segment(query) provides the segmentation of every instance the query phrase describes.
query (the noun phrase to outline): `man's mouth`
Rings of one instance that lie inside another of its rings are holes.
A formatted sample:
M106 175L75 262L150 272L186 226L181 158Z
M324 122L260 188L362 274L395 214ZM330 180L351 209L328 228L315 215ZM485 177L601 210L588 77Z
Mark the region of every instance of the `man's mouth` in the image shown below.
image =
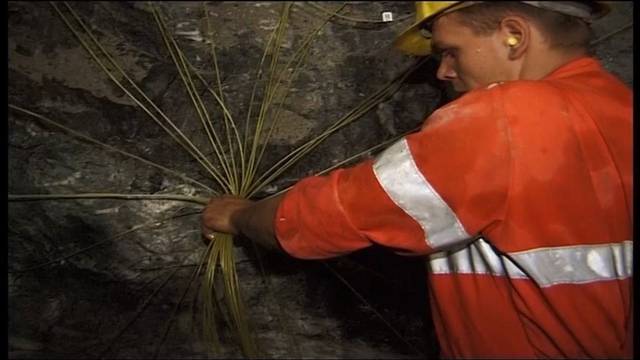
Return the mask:
M455 91L458 92L466 92L467 90L463 83L459 82L452 82L452 86Z

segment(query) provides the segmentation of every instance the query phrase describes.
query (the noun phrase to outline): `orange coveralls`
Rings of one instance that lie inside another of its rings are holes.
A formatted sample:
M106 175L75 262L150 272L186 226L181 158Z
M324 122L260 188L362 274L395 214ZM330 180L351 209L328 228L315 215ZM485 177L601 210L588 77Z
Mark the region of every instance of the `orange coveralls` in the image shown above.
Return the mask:
M632 92L591 57L582 57L559 68L542 80L507 82L472 91L433 113L419 132L407 136L372 160L322 176L304 178L285 195L275 218L276 235L284 250L296 258L319 259L343 255L377 243L407 255L424 255L428 265L431 307L443 357L570 357L632 357Z

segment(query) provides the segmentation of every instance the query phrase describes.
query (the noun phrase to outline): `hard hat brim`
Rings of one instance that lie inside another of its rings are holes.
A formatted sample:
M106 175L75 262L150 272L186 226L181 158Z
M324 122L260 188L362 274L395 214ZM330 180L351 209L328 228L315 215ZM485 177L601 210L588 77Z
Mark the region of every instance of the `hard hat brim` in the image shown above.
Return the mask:
M429 17L417 22L412 25L397 37L393 42L393 46L402 52L414 55L425 56L431 53L431 40L423 35L421 31L423 25L433 17Z
M423 56L431 54L431 39L425 37L421 31L422 25L427 21L421 21L414 24L397 37L393 42L393 46L399 50L407 54Z
M457 1L450 4L439 9L432 14L418 21L413 24L396 38L393 43L394 47L403 52L414 55L423 56L429 55L431 52L431 39L422 33L422 28L428 23L434 20L439 16L453 10L469 6L478 2L473 1L463 2Z

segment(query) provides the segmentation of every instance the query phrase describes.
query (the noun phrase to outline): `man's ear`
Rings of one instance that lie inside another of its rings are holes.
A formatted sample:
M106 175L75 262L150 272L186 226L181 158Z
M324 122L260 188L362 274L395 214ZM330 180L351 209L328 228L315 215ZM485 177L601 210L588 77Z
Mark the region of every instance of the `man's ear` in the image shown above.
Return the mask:
M529 23L524 18L517 16L506 16L500 23L499 31L501 36L504 38L504 46L508 48L508 52L509 60L515 60L520 58L526 52L531 40L531 31Z

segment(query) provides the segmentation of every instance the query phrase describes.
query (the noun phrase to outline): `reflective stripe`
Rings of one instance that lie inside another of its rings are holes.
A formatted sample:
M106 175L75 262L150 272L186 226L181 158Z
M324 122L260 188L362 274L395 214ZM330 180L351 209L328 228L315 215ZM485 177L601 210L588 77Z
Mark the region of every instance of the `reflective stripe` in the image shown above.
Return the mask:
M486 240L478 239L459 250L452 252L440 252L430 256L429 264L432 274L488 274L498 276L508 276L515 279L529 278L536 282L540 287L546 287L558 284L578 284L599 281L626 278L632 276L633 241L625 241L621 243L544 248L498 255Z
M512 263L507 258L498 256L487 242L483 239L479 239L458 250L451 252L440 252L431 255L429 263L432 273L439 274L447 274L451 273L466 274L489 274L499 276L505 275L505 268L508 268L508 273L510 277L526 278L526 274L522 272Z
M402 139L384 151L375 161L373 167L374 172L379 182L391 200L418 223L425 232L425 240L432 249L439 249L470 238L457 217L427 181L416 165L410 151L406 139Z
M511 254L512 259L522 266L527 273L542 287L563 283L570 283L575 284L595 281L626 278L632 275L632 260L633 244L630 240L621 243L597 245L588 245L538 249L520 252Z

